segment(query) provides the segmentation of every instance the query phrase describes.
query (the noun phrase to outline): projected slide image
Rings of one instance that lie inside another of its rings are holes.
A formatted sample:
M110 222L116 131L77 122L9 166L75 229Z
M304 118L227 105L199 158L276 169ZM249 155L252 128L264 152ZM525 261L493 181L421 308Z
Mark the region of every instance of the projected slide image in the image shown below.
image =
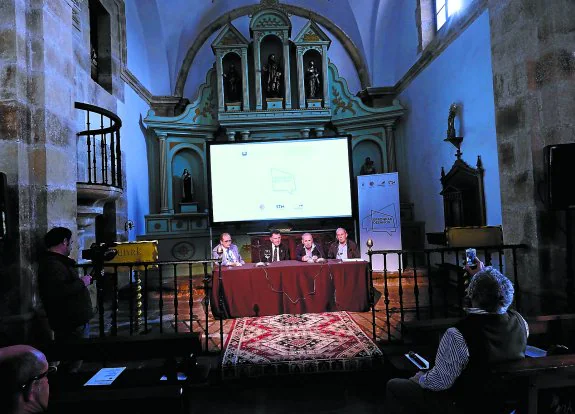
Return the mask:
M347 138L241 143L210 146L211 195L213 218L214 222L319 217L347 217L352 215L349 162Z

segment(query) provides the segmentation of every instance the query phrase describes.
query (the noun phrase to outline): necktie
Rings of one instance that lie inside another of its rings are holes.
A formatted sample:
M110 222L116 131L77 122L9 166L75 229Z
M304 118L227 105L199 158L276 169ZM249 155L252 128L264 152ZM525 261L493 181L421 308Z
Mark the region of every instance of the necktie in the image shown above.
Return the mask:
M279 249L276 245L274 248L274 253L273 260L274 262L279 260L278 257L278 251Z

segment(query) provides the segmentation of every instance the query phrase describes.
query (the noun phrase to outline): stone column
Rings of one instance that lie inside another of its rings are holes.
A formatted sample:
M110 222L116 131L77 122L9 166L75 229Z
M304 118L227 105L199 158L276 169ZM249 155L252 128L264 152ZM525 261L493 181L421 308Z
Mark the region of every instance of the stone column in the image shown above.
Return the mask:
M544 149L547 145L573 142L575 103L575 69L573 18L575 14L575 3L570 0L558 0L546 2L533 2L529 0L488 0L496 127L504 238L507 244L526 243L529 249L519 253L518 264L522 312L532 314L539 313L539 298L548 298L558 303L569 301L573 307L573 276L566 267L565 234L557 228L564 219L564 212L550 212L536 194L540 194L540 184L545 181ZM506 255L506 267L509 274L513 267L510 255ZM573 234L575 229L565 229Z
M284 80L285 78L284 86L285 104L284 109L291 109L291 85L290 76L291 78L290 69L290 47L289 39L286 32L283 37L283 49L284 71Z
M300 130L300 131L302 138L309 138L310 130L309 128L304 128Z
M235 137L236 131L228 130L227 130L226 134L227 136L229 141L235 141Z
M261 65L261 56L260 52L261 42L261 33L256 32L255 38L253 46L254 60L255 84L256 106L256 110L263 110L262 102L263 98L262 96L261 73L262 68Z
M44 1L2 0L0 4L1 45L0 94L0 170L7 175L9 216L6 224L8 233L3 247L0 274L5 288L1 313L2 327L12 340L18 343L33 339L26 336L33 331L36 340L41 339L35 317L34 310L38 305L36 263L42 245L41 241L46 231L55 226L70 227L76 239L77 182L77 145L74 104L74 70L75 60L73 42L72 2L60 1ZM75 248L71 256L78 257Z
M303 65L303 48L298 46L297 49L297 63L298 83L299 101L299 105L300 109L306 109L305 86L305 77Z
M323 104L324 108L330 108L329 90L328 73L328 65L327 46L322 44L322 76L323 98Z
M319 139L319 137L323 137L324 132L325 128L321 127L317 127L319 128L315 128L316 135Z
M394 124L385 124L386 143L387 163L387 172L397 172L396 160L395 145Z
M240 132L242 141L246 141L249 140L250 132L249 130L244 130Z
M169 198L168 191L167 162L167 133L158 133L159 145L160 178L160 188L161 204L160 213L165 214L170 212L168 201Z
M250 109L249 83L249 77L247 55L247 48L243 48L241 52L242 77L243 100L243 104L242 109L244 111L249 111Z
M216 56L216 71L217 81L218 107L218 111L221 112L225 111L225 103L223 83L224 83L223 73L222 56L221 52L218 52Z

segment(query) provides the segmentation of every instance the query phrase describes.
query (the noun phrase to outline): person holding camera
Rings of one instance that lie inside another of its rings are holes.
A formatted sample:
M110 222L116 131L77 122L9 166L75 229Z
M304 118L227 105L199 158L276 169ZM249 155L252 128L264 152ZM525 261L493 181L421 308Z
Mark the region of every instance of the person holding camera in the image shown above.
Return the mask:
M466 270L472 277L467 290L471 306L466 309L468 315L446 331L440 342L433 368L426 372L420 371L409 379L394 378L388 382L386 388L386 412L417 413L433 413L437 412L460 413L475 413L502 412L510 393L509 384L498 381L490 375L490 370L495 364L524 358L529 331L526 320L517 312L508 309L513 300L514 288L510 280L493 267L485 267L479 259L475 258L476 269L466 264Z
M79 277L75 261L69 257L73 243L71 230L63 227L55 227L45 235L44 240L47 250L39 260L38 275L39 293L47 315L50 326L54 333L55 341L66 341L72 339L89 337L89 321L93 315L93 308L88 288L93 278L89 275Z

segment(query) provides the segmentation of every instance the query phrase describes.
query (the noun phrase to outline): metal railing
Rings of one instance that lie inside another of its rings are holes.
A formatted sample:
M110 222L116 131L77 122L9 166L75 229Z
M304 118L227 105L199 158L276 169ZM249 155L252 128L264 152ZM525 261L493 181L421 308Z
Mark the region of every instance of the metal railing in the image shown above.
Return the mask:
M120 129L122 125L121 119L113 113L105 109L85 103L75 102L75 108L86 112L85 122L86 129L76 134L79 137L85 137L86 170L87 184L94 184L107 185L115 187L122 188L122 170L120 136ZM91 127L96 125L96 129Z
M119 335L119 289L118 282L120 273L128 276L129 280L125 287L128 291L127 298L127 306L124 304L122 311L128 313L122 317L123 323L128 323L127 330L121 334L132 335L150 333L153 324L161 335L166 330L165 321L172 325L171 332L178 333L179 329L181 302L178 295L182 290L189 292L184 308L189 312L189 331L193 332L193 320L199 321L199 315L194 315L193 302L193 280L194 270L200 267L201 271L194 274L203 274L202 285L204 292L203 307L205 319L205 345L208 350L208 332L210 291L212 274L212 265L218 265L218 260L204 260L173 261L153 262L138 262L117 264L105 263L103 274L94 276L97 292L98 322L99 337ZM93 263L87 262L78 265L85 275L91 272L93 268ZM168 295L173 296L171 304L166 303L165 299ZM154 293L154 304L149 298ZM187 280L187 289L183 286ZM108 301L112 303L106 309Z
M395 315L399 313L399 326L405 322L406 313L415 313L415 320L420 320L424 312L430 320L435 317L438 311L443 313L443 317L463 315L466 284L466 279L463 260L465 248L438 248L413 251L409 250L368 250L371 288L370 296L373 325L373 339L376 340L375 297L373 261L375 255L383 255L383 298L385 309L385 332L389 342L393 341L392 324ZM518 250L526 249L528 245L520 244L488 246L477 249L478 258L487 266L493 266L508 277L513 282L515 291L514 306L519 312L521 308L521 296L520 281L517 269L517 254ZM404 286L408 281L413 288L408 297L413 297L414 306L405 306L405 295ZM390 292L390 281L397 278L397 295L393 295L394 305L392 307L392 296ZM397 258L398 270L387 269L390 256ZM506 269L504 258L505 253L511 254L511 269ZM427 295L423 297L420 287L425 280L427 287ZM406 269L404 263L410 263L410 267ZM425 299L426 305L422 303Z

